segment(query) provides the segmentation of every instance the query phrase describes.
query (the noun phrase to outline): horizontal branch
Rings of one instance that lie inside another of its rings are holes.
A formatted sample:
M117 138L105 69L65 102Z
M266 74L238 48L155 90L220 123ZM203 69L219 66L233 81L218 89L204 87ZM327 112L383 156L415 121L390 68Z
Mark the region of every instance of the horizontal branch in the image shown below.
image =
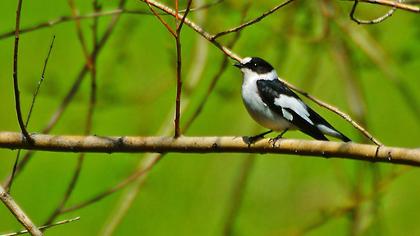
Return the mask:
M405 164L415 166L420 166L420 149L414 149L361 144L310 140L312 141L288 139L284 139L280 140L274 145L266 139L249 146L244 142L242 137L235 137L231 136L223 137L181 137L177 138L169 137L128 137L124 136L120 137L80 136L59 136L39 134L32 134L33 144L24 141L23 137L20 133L12 132L0 132L0 148L21 149L42 150L60 152L101 152L105 153L124 152L152 152L163 153L167 152L190 153L276 153L326 157L335 157L376 162L383 162Z

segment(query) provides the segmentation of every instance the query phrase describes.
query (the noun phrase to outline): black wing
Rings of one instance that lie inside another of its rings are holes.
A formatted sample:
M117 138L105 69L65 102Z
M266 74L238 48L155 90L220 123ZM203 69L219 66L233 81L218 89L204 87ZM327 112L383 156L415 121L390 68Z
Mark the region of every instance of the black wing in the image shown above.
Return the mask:
M281 115L295 126L300 130L306 134L316 139L321 140L328 140L323 134L315 125L318 124L325 124L328 128L332 126L327 122L320 116L310 108L302 103L304 107L309 114L308 118L312 121L312 124L307 120L303 117L299 115L296 111L288 107L282 107L275 104L275 99L280 97L280 95L285 95L296 99L301 102L301 99L291 90L284 84L279 80L258 80L257 85L258 91L264 103L266 103L269 108L275 112ZM283 114L287 112L288 114ZM290 115L292 116L290 119Z

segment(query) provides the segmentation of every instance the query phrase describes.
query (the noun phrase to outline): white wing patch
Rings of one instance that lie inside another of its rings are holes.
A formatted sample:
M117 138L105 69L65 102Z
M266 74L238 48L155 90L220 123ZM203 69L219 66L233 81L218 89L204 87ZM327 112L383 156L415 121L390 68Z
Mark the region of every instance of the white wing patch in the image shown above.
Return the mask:
M319 130L323 133L334 137L341 137L341 135L339 133L332 129L322 124L317 124L319 125L316 125Z
M288 120L291 121L293 120L293 115L286 110L282 108L283 117Z
M302 118L312 125L314 125L313 121L309 118L309 113L302 101L299 100L293 97L281 94L279 97L274 99L274 104L283 108L288 108L292 110ZM284 113L285 109L282 109L284 115L286 119L292 120L293 119L293 115L286 111L288 113ZM291 117L291 119L288 118Z

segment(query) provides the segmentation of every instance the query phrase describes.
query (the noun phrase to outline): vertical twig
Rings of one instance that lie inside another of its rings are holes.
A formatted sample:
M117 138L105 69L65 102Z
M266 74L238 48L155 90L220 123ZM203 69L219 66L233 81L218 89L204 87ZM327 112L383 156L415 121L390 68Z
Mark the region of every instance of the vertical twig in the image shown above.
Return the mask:
M176 45L177 58L176 71L176 78L177 82L176 93L175 118L174 122L175 124L175 137L179 137L181 135L180 124L180 116L181 110L180 112L181 103L182 81L181 73L182 69L182 58L181 53L182 55L181 46L181 42L180 38L182 27L187 16L190 10L192 0L189 0L187 5L186 10L180 21L179 22L178 4L178 0L176 0L176 18L177 24L175 37Z
M42 232L38 229L30 219L23 211L10 195L6 192L4 188L0 185L0 199L11 212L20 223L33 235L38 236L43 236Z
M27 130L23 121L21 109L20 98L19 88L18 77L18 57L19 41L20 25L20 21L22 4L22 0L18 0L18 4L16 12L16 16L15 37L14 46L13 67L13 75L14 89L15 103L15 107L19 125L22 132L25 138L29 143L33 143L33 141Z
M159 21L163 24L175 39L176 43L177 60L176 61L176 79L177 83L176 90L175 112L174 125L175 132L174 137L178 137L181 135L180 124L181 100L182 84L181 71L182 67L181 46L180 36L183 24L191 8L192 0L188 0L187 7L184 14L179 21L179 4L178 0L175 1L175 12L176 26L176 30L173 30L160 16L153 8L149 0L144 0L148 5L153 14L157 17Z
M48 53L45 59L44 64L42 71L40 80L39 81L33 96L29 112L28 113L27 118L25 124L26 128L28 126L37 97L41 86L44 80L46 69L48 62L53 46L55 39L55 35L54 35L50 45ZM10 192L16 172L19 161L21 150L18 150L13 167L12 173L10 179L5 186L6 192Z

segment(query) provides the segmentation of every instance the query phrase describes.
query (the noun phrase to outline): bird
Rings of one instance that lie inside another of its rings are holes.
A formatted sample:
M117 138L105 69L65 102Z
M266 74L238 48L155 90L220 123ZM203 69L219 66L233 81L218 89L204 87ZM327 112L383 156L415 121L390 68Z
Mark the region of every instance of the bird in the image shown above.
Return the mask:
M269 130L260 134L243 139L249 145L261 139L266 135L274 131L281 132L278 136L270 140L275 144L289 130L299 130L315 139L327 141L329 140L325 135L331 136L340 139L344 142L350 142L350 139L336 129L322 117L301 100L301 98L279 79L275 69L268 62L261 58L257 57L246 57L233 65L241 70L243 75L242 90L242 99L248 112L254 120L262 126L269 129Z

